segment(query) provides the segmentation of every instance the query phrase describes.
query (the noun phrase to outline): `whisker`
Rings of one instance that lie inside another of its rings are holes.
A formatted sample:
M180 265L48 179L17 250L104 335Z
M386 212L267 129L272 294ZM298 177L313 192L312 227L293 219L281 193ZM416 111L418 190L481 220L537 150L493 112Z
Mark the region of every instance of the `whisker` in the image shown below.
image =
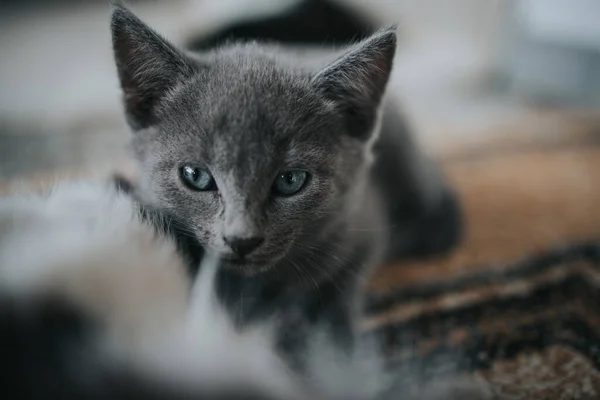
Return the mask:
M308 269L305 268L301 271L305 272L308 277L311 281L312 282L316 298L317 298L318 303L322 308L322 300L320 295L318 282L316 280L313 276Z
M307 257L305 257L305 259L311 266L313 268L320 272L328 278L328 279L340 293L343 293L343 289L338 285L334 278L326 269L319 266L317 262L313 262Z
M360 272L356 270L356 268L349 267L348 264L355 263L362 270L367 269L367 267L364 263L353 260L340 254L329 251L324 246L336 246L341 249L345 250L342 246L336 243L328 243L328 244L321 246L313 244L303 245L303 248L307 250L318 251L325 256L334 258L338 262L334 265L343 272L350 274L351 276L359 278L361 276Z

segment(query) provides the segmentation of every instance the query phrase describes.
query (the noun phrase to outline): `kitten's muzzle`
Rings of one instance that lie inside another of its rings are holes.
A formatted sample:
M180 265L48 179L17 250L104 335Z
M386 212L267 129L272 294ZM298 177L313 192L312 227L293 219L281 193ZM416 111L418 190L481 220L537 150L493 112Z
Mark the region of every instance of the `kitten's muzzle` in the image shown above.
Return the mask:
M264 241L264 237L254 237L246 238L234 236L235 237L223 237L224 242L240 257L243 257L251 253L259 247Z

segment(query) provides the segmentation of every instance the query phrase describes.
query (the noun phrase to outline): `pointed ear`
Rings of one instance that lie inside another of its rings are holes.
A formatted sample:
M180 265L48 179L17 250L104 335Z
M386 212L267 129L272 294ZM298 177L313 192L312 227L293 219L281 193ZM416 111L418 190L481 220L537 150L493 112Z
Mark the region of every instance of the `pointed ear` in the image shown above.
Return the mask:
M377 32L370 37L354 46L341 57L316 74L313 78L313 82L316 86L328 99L333 101L344 113L348 121L348 132L352 135L366 140L370 135L377 117L378 108L384 94L391 71L396 48L396 27L394 26Z
M198 72L198 68L196 64L145 24L130 11L119 1L114 0L111 25L114 54L121 86L123 90L125 107L128 121L134 130L143 129L155 123L155 116L156 106L166 93L178 83L192 76Z

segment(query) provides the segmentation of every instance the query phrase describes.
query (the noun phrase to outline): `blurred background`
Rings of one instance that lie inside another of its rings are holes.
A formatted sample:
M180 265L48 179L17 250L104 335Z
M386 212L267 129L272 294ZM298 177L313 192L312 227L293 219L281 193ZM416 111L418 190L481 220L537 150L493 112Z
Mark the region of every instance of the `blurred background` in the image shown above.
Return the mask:
M526 399L571 398L598 398L600 392L599 347L600 326L597 303L600 252L600 1L592 0L128 0L133 11L174 43L190 48L204 48L234 33L245 37L260 25L265 36L313 37L312 44L321 45L324 37L336 45L371 28L398 22L399 47L389 93L399 99L416 139L440 164L461 201L465 219L465 237L452 253L434 259L411 261L379 270L370 284L371 297L401 294L392 304L396 311L373 317L370 325L386 324L410 327L410 349L431 350L420 368L440 368L447 372L464 365L490 385L497 398ZM129 138L121 107L121 97L110 45L108 0L0 0L0 192L45 187L59 179L132 172L127 149ZM299 15L308 10L296 23L285 15ZM406 377L416 370L410 360ZM422 345L412 343L413 337L422 338ZM593 386L596 396L584 391ZM438 338L441 348L431 345Z
M594 0L335 0L331 3L346 5L377 25L398 22L400 41L396 67L390 90L403 100L404 111L420 141L432 152L446 151L452 146L464 149L493 135L515 134L514 123L532 134L553 137L564 118L594 118L600 104L600 2ZM109 6L107 0L2 0L0 7L0 178L5 184L14 178L57 174L62 171L111 169L116 161L126 159L127 132L121 110L119 89L110 47ZM146 21L177 44L186 45L236 21L246 21L290 10L297 6L298 0L134 0L126 2Z

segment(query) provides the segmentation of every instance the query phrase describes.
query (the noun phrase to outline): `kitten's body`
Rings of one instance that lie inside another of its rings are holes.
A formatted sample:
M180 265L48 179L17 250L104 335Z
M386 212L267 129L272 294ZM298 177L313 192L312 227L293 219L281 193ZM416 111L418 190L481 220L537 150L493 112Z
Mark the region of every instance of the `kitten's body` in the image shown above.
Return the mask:
M379 31L365 41L336 53L320 50L254 44L230 44L199 55L188 55L170 45L120 5L113 14L113 43L129 121L135 132L133 144L140 164L140 179L135 192L145 202L182 220L200 245L223 257L218 286L219 294L241 326L276 314L285 319L281 344L287 346L296 339L301 341L306 324L327 321L342 344L352 343L356 314L361 304L361 286L375 267L408 254L421 245L419 228L442 199L449 199L450 222L441 249L456 239L456 206L436 169L414 145L401 120L387 113L380 119L384 95L396 48L395 28ZM274 176L286 169L308 170L311 179L296 196L284 198L271 195ZM194 191L182 183L181 169L185 162L200 166L214 177L216 191ZM244 237L260 236L263 243L251 256L235 261L225 239L232 234Z

